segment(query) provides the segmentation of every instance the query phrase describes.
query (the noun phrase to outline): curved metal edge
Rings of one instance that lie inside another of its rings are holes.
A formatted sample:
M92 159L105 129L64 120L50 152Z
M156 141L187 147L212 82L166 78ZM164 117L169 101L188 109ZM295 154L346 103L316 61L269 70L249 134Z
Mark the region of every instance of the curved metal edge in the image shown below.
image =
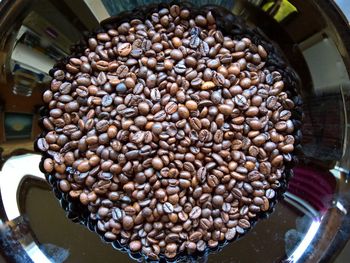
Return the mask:
M0 215L2 219L0 222L0 247L2 248L3 256L6 258L7 262L17 262L21 263L34 262L50 262L45 253L42 252L38 245L39 243L34 233L33 233L25 215L24 206L20 207L21 200L21 195L26 194L18 192L22 187L26 187L25 182L29 179L41 180L37 182L42 185L46 183L43 173L42 175L38 169L22 169L22 171L17 172L16 166L9 163L7 166L5 162L3 169L0 172L0 199ZM28 154L23 156L24 160L21 162L31 162L36 161L39 163L38 155ZM6 196L12 198L12 203L17 204L17 207L4 205L1 194L6 193ZM13 181L12 188L4 187L4 179L5 173L13 177ZM25 233L18 235L18 228L22 227L26 229ZM15 246L15 250L11 252L11 250L5 248ZM14 259L13 254L20 255ZM23 163L19 166L24 167ZM33 167L38 167L38 165L34 165ZM11 161L10 157L7 161Z
M0 82L6 82L9 72L9 64L11 56L15 38L18 31L21 26L23 21L27 14L31 9L29 8L32 4L36 2L35 0L32 1L28 0L15 0L17 1L9 0L5 0L5 2L0 5L0 49L1 53L3 53L0 57Z
M333 30L337 33L336 44L340 51L346 51L341 53L343 57L346 68L350 73L350 25L345 15L340 8L334 1L324 0L314 1L315 5L324 13L327 14L327 18L329 19L329 25L333 26L335 30Z
M324 13L327 15L327 19L329 19L329 25L333 27L335 34L335 43L337 46L343 59L346 69L350 74L350 26L349 22L339 6L334 1L324 0L315 1L315 5ZM350 228L341 226L348 226L350 221L350 214L346 214L342 220L331 220L338 217L341 212L339 209L334 208L327 212L326 219L321 221L327 221L321 223L326 230L325 224L331 221L337 221L338 230L334 234L333 236L327 236L330 244L323 252L320 262L332 262L340 253L350 238ZM305 260L305 262L311 262L313 258L309 258L309 260ZM348 203L346 206L347 212L350 207ZM342 180L345 180L346 176L343 173ZM314 244L316 247L319 243L318 240ZM345 195L350 194L346 190ZM345 155L343 158L347 158Z

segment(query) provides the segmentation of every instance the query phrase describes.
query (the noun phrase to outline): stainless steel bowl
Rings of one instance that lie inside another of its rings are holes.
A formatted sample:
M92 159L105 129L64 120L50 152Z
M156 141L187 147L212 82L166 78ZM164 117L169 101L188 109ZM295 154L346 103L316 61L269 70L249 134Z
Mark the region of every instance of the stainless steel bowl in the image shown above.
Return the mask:
M258 223L245 237L226 246L217 252L196 260L205 262L328 262L334 260L345 244L350 234L348 211L350 207L350 189L348 180L350 163L348 142L350 138L348 120L350 96L350 37L349 22L333 0L203 0L193 1L194 5L214 4L224 7L243 18L250 24L256 26L279 46L300 77L302 85L301 94L304 102L303 149L283 201L279 202L271 215ZM166 1L134 0L75 0L1 0L0 5L0 223L0 254L7 262L119 262L132 262L131 257L102 242L99 237L82 226L73 223L67 218L39 169L40 155L34 152L33 143L40 130L38 123L41 94L50 81L48 71L60 57L69 54L69 46L82 38L82 32L95 29L103 20L146 4ZM346 1L337 0L341 4ZM349 4L344 6L349 9Z

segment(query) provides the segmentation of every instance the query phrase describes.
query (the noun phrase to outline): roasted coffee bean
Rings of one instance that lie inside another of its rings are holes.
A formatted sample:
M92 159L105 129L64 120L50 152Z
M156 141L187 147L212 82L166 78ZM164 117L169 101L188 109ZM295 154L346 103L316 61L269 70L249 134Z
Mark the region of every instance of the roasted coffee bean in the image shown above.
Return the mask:
M225 115L229 115L232 114L233 109L233 105L228 105L222 104L218 106L219 111L223 114Z
M246 219L240 219L238 223L238 224L241 228L245 229L250 227L250 222Z
M174 210L173 205L171 203L167 202L165 203L164 203L163 207L163 211L168 214L172 213Z
M107 130L109 126L108 126L109 124L107 120L102 120L96 123L96 130L99 132L103 132L107 131Z
M113 98L109 95L105 95L102 99L102 106L106 107L110 106L113 102Z
M176 64L174 69L176 73L181 75L185 73L187 69L185 65L181 63L178 63Z
M51 173L53 171L54 167L54 163L52 159L50 158L46 158L44 161L43 166L45 171L49 173Z
M60 180L59 185L60 189L64 192L68 192L71 188L71 186L67 180Z
M119 93L123 94L124 93L127 91L127 88L125 84L123 83L119 83L116 87L116 92Z
M49 150L49 145L45 139L44 138L40 138L38 139L36 144L39 150L43 152L47 152L45 151Z
M232 228L228 230L225 234L225 238L228 240L233 240L235 238L236 234L236 229L234 228Z
M63 82L65 83L62 83L59 89L60 93L63 94L69 94L71 91L72 87L71 83L67 82Z
M207 246L205 242L206 241L200 240L199 240L197 244L197 250L201 252L206 251L204 250L208 247Z
M132 227L134 226L134 221L132 217L130 216L124 216L122 220L122 224L125 230L129 230L133 228Z
M204 182L206 181L207 173L207 169L204 167L200 167L197 171L197 177L199 181L203 183Z
M269 188L270 189L267 189L265 194L268 199L273 199L275 196L275 191L273 189Z
M118 54L121 56L125 56L129 55L129 52L130 54L132 48L130 43L123 43L119 45L118 48Z
M237 198L235 199L240 200L242 197L243 196L241 190L237 188L233 188L231 191L232 194L234 198Z
M178 107L178 105L174 102L170 102L166 104L165 108L165 112L170 115L176 112Z
M206 231L207 230L209 230L212 226L213 225L211 221L209 219L205 218L201 218L200 221L199 225L202 229Z
M183 58L183 54L180 50L176 49L173 49L170 53L171 58L173 58L175 60L181 60Z
M140 250L142 246L140 241L138 240L133 240L135 241L131 241L129 245L131 251L135 252Z
M237 106L241 107L245 107L247 104L247 100L243 95L239 95L239 94L235 96L234 100Z
M222 196L220 195L215 195L212 199L213 206L216 208L221 208L223 204L224 201Z
M189 214L189 217L193 220L199 218L201 214L201 208L199 206L195 206L195 208L194 206Z
M261 211L265 212L270 209L289 170L285 164L294 159L293 152L299 142L301 121L295 119L294 115L301 115L301 102L295 94L294 79L290 71L279 67L283 61L269 44L261 44L260 35L245 29L243 24L236 25L232 16L214 8L209 12L199 9L195 11L180 5L162 6L159 10L153 8L147 19L126 17L119 22L107 23L85 43L81 42L68 59L59 63L50 74L53 78L50 87L42 94L47 112L42 121L44 133L36 142L36 149L44 153L42 168L48 175L56 193L63 192L62 203L67 204L74 217L90 218L89 226L96 229L103 238L128 247L131 252L139 252L155 262L164 257L171 259L183 252L190 254L219 246L219 242L230 241L246 232ZM235 36L223 34L229 32L234 28ZM77 209L79 201L85 210ZM216 13L220 21L216 23Z
M197 49L201 42L201 39L197 36L199 35L193 35L190 40L190 43L189 44L192 49Z

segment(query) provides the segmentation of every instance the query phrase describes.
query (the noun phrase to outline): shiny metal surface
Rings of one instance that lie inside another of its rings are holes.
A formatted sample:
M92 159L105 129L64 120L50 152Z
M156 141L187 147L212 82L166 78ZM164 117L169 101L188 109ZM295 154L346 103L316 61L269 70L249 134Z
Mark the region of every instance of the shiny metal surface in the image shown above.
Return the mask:
M191 1L197 5L208 4L220 5L243 17L251 24L255 25L279 46L300 77L302 84L301 94L304 101L303 152L299 157L301 162L294 170L295 175L291 180L283 201L279 202L274 211L268 218L260 221L245 237L226 246L219 252L201 257L200 262L328 262L333 261L344 246L350 235L349 221L350 197L349 177L350 163L349 134L350 94L350 34L349 23L334 0L233 0L229 1L211 0ZM0 198L0 253L10 262L113 262L132 262L129 256L116 250L110 245L105 244L95 235L82 226L73 223L67 218L38 168L40 156L33 151L33 141L40 132L38 122L42 91L49 83L48 71L56 59L69 53L69 46L80 39L83 31L95 29L101 21L120 12L133 9L143 4L160 1L79 0L75 1L63 0L2 0L0 4Z

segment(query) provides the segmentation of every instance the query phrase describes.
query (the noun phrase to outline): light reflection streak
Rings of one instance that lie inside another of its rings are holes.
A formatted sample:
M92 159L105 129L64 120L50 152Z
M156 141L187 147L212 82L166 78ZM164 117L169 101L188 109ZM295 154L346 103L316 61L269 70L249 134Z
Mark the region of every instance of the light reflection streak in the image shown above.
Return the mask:
M303 239L298 246L294 251L291 256L287 259L287 262L298 262L298 261L306 252L315 236L316 235L321 224L321 221L318 219L314 219Z

